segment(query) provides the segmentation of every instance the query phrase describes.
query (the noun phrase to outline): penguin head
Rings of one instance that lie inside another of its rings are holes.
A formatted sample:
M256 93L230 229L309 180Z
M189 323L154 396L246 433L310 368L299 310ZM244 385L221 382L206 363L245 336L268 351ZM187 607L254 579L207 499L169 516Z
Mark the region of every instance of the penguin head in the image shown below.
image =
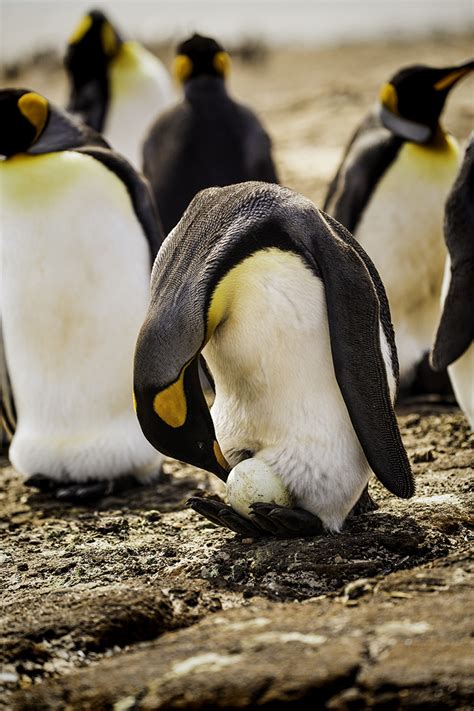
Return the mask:
M408 140L420 143L429 142L435 136L440 116L449 93L459 80L474 69L474 61L470 61L463 64L442 68L435 68L422 65L413 65L402 69L393 76L390 81L382 86L379 96L380 106L380 116L384 125L394 133Z
M180 318L178 311L175 318L168 319L169 329L164 320L153 315L153 304L139 335L135 354L134 373L134 396L136 413L143 432L150 443L163 454L189 463L214 473L225 482L230 468L221 451L217 441L213 422L200 384L199 371L199 358L202 347L198 327L193 328L193 314L186 313L187 318Z
M225 79L229 72L230 68L230 58L221 45L213 39L196 34L195 33L192 37L178 45L174 62L173 69L175 75L178 80L183 83L200 76L210 76Z
M46 98L35 92L24 89L5 89L0 91L0 113L3 123L3 130L0 136L0 155L7 157L26 151L37 142L47 125L50 113L50 107Z
M98 77L106 74L108 64L117 54L123 42L117 31L102 12L98 10L92 10L82 18L69 40L65 61L66 68L69 73L74 84L77 88L83 86Z
M105 114L104 106L108 98L108 67L118 54L121 48L123 41L117 31L102 12L98 10L93 10L83 17L69 41L64 63L70 79L71 89L71 95L68 107L70 111L79 113L90 126L98 131L102 131Z

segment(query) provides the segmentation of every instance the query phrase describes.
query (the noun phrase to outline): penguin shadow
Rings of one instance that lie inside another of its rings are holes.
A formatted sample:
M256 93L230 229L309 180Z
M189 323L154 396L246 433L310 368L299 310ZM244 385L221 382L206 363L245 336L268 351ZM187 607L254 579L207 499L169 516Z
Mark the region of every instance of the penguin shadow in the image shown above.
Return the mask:
M439 555L441 543L438 536L434 541L428 531L411 516L378 510L349 518L340 533L287 539L264 537L257 539L244 539L237 537L226 540L220 547L214 550L207 567L215 572L214 582L219 587L243 592L245 598L260 595L274 599L305 599L323 594L334 593L356 580L376 579L400 569L414 568Z
M186 472L181 468L178 477L174 471L162 471L158 477L152 483L142 484L130 477L125 479L123 484L109 494L80 501L76 499L72 501L58 499L54 491L40 491L34 488L25 486L27 494L26 503L34 510L40 510L50 515L62 518L73 518L79 514L95 511L107 512L121 510L128 513L137 513L149 511L157 511L161 513L168 513L185 509L187 499L191 496L202 494L202 489L208 485L202 479L207 477L205 472ZM170 465L164 464L167 470Z

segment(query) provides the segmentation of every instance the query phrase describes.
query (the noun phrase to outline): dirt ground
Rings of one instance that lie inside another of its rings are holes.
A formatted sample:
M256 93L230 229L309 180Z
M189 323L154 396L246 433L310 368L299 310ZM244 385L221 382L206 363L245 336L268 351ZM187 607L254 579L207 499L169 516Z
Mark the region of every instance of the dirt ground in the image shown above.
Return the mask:
M350 520L340 535L288 540L244 540L213 526L185 507L191 495L223 495L223 485L209 473L169 460L159 484L105 499L97 507L65 507L24 487L20 478L4 459L0 473L0 549L2 616L0 627L0 708L17 709L180 709L302 706L333 709L470 708L474 698L472 574L472 478L474 463L474 438L462 413L454 406L416 400L399 409L399 422L416 478L417 495L409 501L396 500L374 481L371 486L379 510ZM472 37L441 37L409 43L374 43L309 51L272 51L261 65L234 62L233 93L256 108L272 136L281 181L320 204L345 142L376 95L377 87L401 65L421 61L441 65L459 61L472 54ZM452 94L445 123L461 140L469 134L474 118L473 80L469 79ZM38 66L23 72L13 83L36 89L59 101L65 94L62 72Z

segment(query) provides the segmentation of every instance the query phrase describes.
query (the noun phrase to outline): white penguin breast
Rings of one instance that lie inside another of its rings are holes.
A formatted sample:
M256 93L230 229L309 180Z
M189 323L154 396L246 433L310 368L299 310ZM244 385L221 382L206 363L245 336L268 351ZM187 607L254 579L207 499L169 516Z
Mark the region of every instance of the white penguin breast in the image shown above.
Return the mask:
M54 458L48 454L46 473L62 471L58 461L63 461L75 442L83 443L66 466L77 475L111 475L122 466L120 450L134 447L138 459L149 459L152 450L139 430L132 406L132 365L136 338L147 307L150 259L148 246L124 185L113 173L92 157L73 152L63 152L41 156L23 156L5 161L0 167L2 195L2 325L7 361L18 411L18 426L13 447L21 472L38 465L38 450L56 441ZM95 459L84 443L92 439L97 440ZM115 425L117 430L115 440L110 433ZM134 457L129 453L128 463L132 466Z
M324 286L296 254L269 248L246 259L236 281L231 308L222 325L218 327L203 352L215 380L216 398L211 411L218 441L227 460L233 467L242 459L246 450L270 467L279 477L298 505L319 516L328 527L337 530L360 494L370 475L370 469L355 432L335 376L331 350ZM388 352L384 344L382 348L391 384L393 380Z
M110 66L110 101L105 126L104 135L114 149L129 159L139 171L142 167L142 146L146 131L157 116L174 102L175 96L170 77L161 62L135 42L127 42L122 48L120 55Z
M395 332L402 379L431 345L438 318L438 305L446 253L442 231L445 201L455 178L459 164L459 150L455 141L448 135L445 149L435 149L408 143L403 145L398 155L379 182L363 214L356 232L357 239L375 263L387 291Z

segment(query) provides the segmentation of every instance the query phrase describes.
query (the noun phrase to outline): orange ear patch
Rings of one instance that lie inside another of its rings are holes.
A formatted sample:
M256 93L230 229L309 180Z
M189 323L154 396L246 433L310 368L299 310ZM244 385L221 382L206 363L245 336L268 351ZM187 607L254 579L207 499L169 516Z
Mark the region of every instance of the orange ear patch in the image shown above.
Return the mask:
M229 74L231 66L231 62L230 57L228 53L223 51L218 51L215 55L213 59L213 65L216 70L220 74L225 77Z
M36 130L35 142L44 128L48 117L49 109L48 101L42 96L34 92L30 92L23 95L18 101L18 107L21 113Z

